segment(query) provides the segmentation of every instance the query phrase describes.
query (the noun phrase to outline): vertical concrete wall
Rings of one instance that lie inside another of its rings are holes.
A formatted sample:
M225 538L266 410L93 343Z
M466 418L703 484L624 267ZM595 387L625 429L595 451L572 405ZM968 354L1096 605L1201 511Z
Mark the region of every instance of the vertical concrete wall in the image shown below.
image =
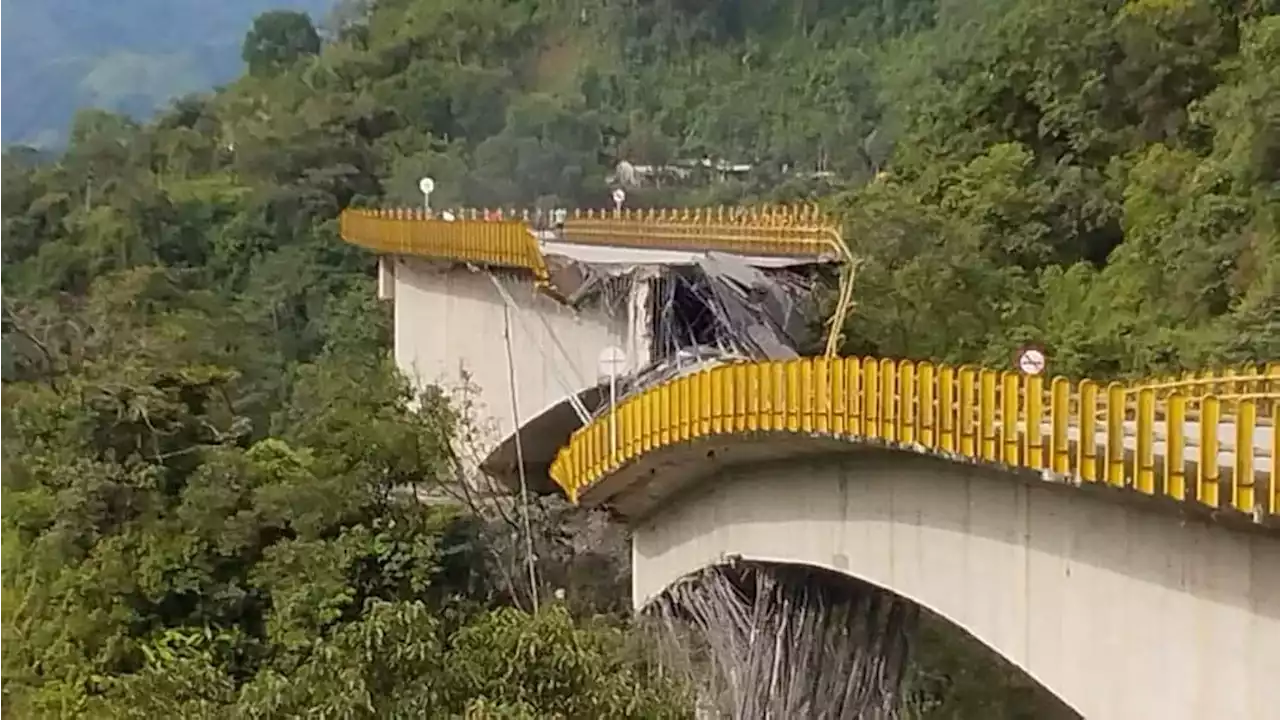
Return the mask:
M733 470L670 502L633 528L633 592L639 606L684 575L733 555L755 560L813 565L844 572L906 596L946 617L1019 666L1087 718L1105 720L1275 720L1280 717L1280 538L1225 529L1068 487L1025 484L1002 472L908 455L860 453L813 462Z
M520 425L573 394L597 384L597 363L601 351L610 345L628 348L627 308L622 307L613 318L596 305L577 312L536 291L529 277L496 275L511 303L510 307L488 273L441 265L415 258L396 258L394 269L394 349L397 365L421 386L436 383L456 391L466 382L474 387L474 419L480 424L481 446L473 449L482 456L517 427L512 421L511 382L504 336L510 329Z

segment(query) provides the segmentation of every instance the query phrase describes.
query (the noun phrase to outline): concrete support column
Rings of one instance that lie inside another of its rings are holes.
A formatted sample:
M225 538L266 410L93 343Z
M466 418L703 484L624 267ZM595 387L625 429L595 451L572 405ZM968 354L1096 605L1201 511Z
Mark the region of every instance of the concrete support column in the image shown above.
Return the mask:
M649 303L651 292L652 274L637 270L628 299L627 318L628 326L627 333L628 339L627 352L630 363L629 372L635 372L650 363L652 354L652 321L649 310Z
M395 268L396 260L395 256L382 255L378 257L377 288L377 298L384 301L395 300Z

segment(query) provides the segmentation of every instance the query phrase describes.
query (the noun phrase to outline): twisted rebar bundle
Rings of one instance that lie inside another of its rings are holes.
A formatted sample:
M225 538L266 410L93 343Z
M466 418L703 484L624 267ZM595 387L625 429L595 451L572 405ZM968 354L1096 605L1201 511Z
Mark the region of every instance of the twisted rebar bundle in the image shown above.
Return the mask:
M895 720L903 715L902 689L918 607L881 589L817 569L744 563L711 567L674 586L647 609L672 657L700 691L706 714L738 720L789 720L793 718Z

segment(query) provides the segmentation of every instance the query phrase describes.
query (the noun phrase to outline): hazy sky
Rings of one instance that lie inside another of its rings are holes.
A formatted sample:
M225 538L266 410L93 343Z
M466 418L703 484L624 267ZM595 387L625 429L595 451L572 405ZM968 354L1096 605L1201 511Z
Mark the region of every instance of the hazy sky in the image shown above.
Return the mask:
M144 114L173 95L203 89L236 76L240 69L239 55L242 38L255 16L267 9L294 8L310 12L319 25L334 0L110 0L3 0L3 23L0 27L1 104L0 129L4 142L46 140L63 134L76 108L91 105Z

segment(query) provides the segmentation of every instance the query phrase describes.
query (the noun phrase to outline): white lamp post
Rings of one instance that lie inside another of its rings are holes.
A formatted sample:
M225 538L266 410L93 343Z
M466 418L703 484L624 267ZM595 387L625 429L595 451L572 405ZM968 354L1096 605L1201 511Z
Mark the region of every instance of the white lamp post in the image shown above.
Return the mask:
M424 198L424 209L427 214L431 213L430 197L435 188L435 183L433 179L429 177L424 177L418 182L418 187Z

